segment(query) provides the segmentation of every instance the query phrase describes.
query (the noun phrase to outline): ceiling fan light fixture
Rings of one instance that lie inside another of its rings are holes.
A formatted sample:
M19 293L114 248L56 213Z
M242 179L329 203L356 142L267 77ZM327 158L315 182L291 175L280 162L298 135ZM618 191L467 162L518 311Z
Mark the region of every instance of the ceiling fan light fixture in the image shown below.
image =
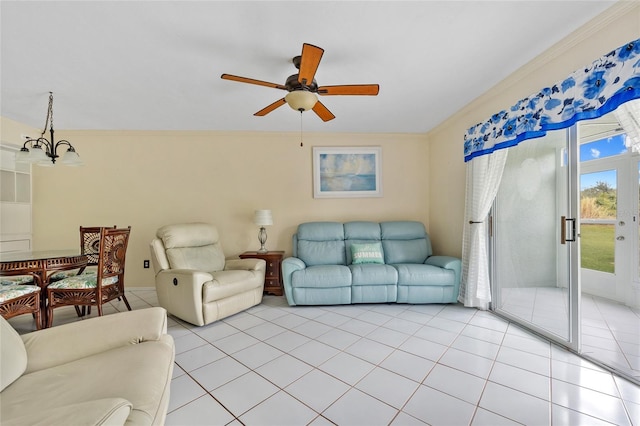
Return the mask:
M314 93L304 90L297 90L290 92L285 96L285 100L289 106L293 109L297 111L305 111L310 110L314 107L318 100L317 95Z

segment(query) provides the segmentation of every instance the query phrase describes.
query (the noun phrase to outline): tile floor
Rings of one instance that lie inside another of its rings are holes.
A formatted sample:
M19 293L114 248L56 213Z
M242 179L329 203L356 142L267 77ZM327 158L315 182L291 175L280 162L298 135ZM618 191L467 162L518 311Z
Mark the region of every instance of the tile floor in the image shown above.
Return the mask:
M582 351L588 356L610 366L640 381L640 309L632 308L608 299L583 293L581 302L582 324ZM568 297L565 289L544 287L528 287L503 289L503 310L561 336L565 336L567 332L568 316Z
M262 304L211 325L198 328L171 317L169 331L176 341L176 357L167 424L172 425L431 425L640 425L640 388L489 313L454 305L359 305L316 307L289 307L283 297L265 296ZM158 304L154 289L135 289L128 292L128 298L134 310ZM77 320L71 307L56 310L54 325ZM22 333L33 328L31 317L25 315L9 321ZM120 302L104 309L109 313L125 309Z

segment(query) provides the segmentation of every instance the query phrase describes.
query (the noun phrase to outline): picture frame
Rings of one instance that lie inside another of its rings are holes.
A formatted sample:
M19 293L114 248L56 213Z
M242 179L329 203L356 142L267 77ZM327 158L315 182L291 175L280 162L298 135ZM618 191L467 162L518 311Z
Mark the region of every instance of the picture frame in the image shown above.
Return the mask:
M381 158L382 152L381 147L313 147L313 198L349 198L382 197L382 162Z

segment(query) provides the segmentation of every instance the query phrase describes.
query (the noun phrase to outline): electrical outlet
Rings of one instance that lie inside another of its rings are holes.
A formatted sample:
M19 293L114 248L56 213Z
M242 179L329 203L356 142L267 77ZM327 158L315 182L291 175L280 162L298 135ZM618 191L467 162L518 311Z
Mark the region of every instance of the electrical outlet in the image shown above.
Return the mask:
M148 268L150 267L149 260L144 260L143 264L144 268Z

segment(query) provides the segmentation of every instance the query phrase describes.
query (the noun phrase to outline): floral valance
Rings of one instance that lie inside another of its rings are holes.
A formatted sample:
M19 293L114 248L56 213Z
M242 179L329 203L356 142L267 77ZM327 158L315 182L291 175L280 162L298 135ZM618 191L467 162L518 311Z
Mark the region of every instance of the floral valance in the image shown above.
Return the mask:
M601 57L590 65L574 72L562 81L519 101L509 109L493 114L489 119L470 128L465 135L464 142L465 162L479 155L489 154L494 151L516 145L524 140L544 136L548 130L555 130L569 127L577 121L599 117L616 109L621 104L640 97L640 38L626 44Z

